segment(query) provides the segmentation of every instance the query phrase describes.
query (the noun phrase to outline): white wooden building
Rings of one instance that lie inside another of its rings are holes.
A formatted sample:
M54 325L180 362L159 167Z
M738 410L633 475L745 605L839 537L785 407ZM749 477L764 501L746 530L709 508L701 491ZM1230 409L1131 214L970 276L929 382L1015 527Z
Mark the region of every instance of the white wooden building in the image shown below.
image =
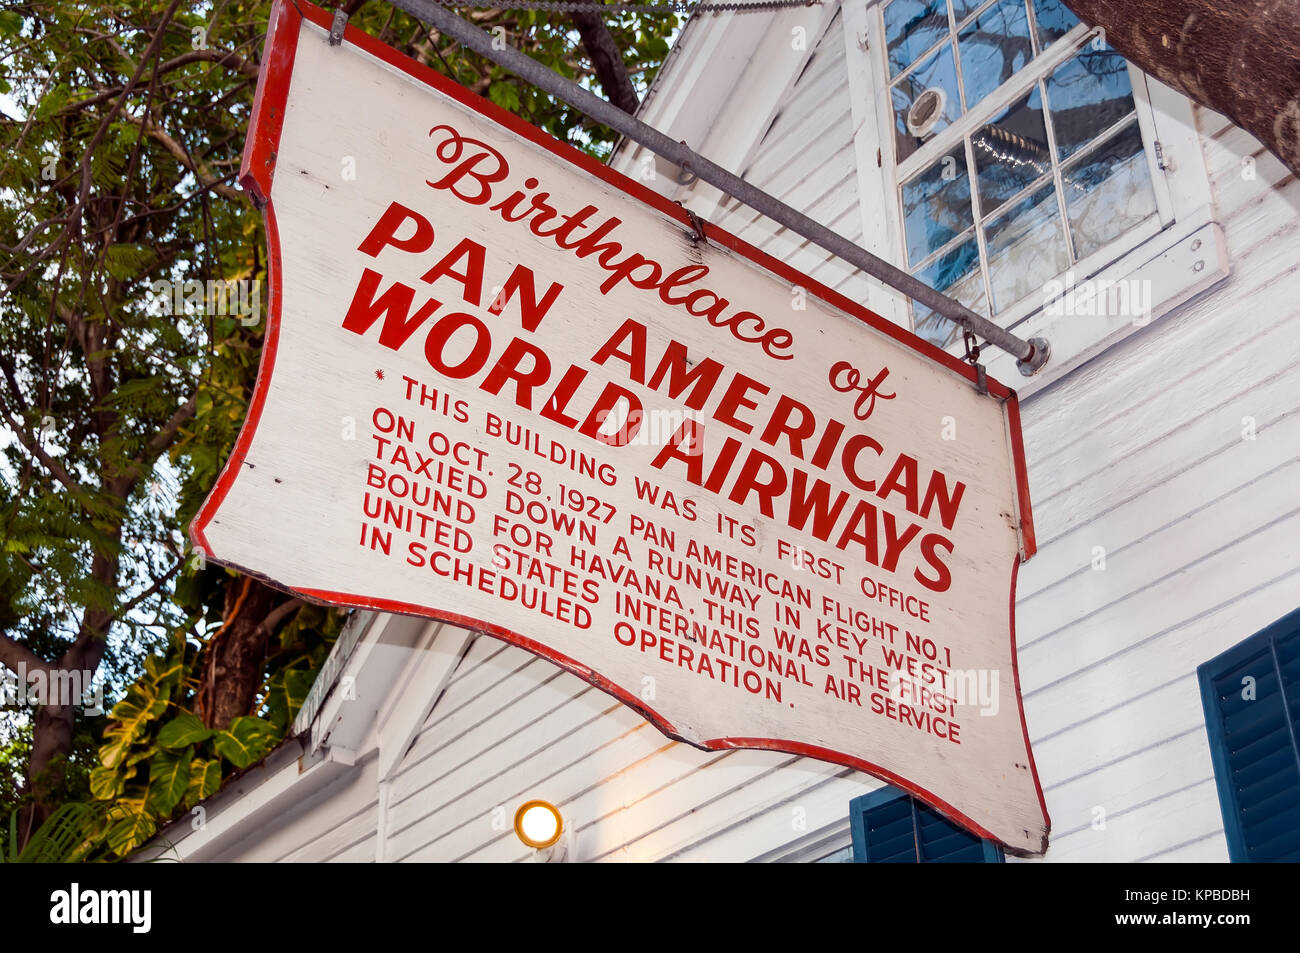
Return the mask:
M1022 379L1003 353L985 351L989 373L1019 390L1039 551L1019 572L1016 631L1025 713L1053 827L1045 861L1227 860L1241 823L1231 816L1238 744L1214 752L1225 726L1208 723L1197 669L1300 607L1300 182L1246 133L1125 65L1054 0L829 0L818 6L691 19L642 108L641 118L848 237L1025 335L1050 338L1054 358L1038 378ZM423 619L355 613L299 719L300 734L203 805L202 822L177 822L144 851L195 861L520 861L534 855L512 832L514 809L534 796L553 802L564 815L570 857L582 860L806 860L851 858L850 801L883 786L868 775L809 759L754 749L708 753L671 741L614 699L544 660L489 637ZM833 288L961 353L963 344L887 289L629 143L612 160L617 167ZM1290 735L1300 718L1300 642L1277 629L1270 670L1258 675L1260 703L1281 706L1247 743ZM1265 798L1287 837L1300 831L1300 775L1283 742L1267 772ZM1114 282L1106 308L1053 294Z

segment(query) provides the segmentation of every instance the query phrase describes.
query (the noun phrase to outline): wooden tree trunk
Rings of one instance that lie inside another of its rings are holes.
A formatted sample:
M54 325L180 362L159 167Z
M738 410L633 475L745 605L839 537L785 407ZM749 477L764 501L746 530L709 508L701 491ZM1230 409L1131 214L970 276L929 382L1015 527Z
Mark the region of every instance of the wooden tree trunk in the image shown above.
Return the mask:
M25 787L33 799L20 815L20 842L25 845L27 838L58 806L63 796L66 773L66 758L72 752L76 720L76 698L73 704L39 704L33 713L33 740L25 778ZM88 609L83 614L78 637L61 658L47 666L47 674L51 683L60 672L78 672L88 681L98 669L107 645L106 638L115 616L111 610ZM101 581L117 580L118 557L97 554L92 561L92 576Z
M204 651L197 707L204 724L210 728L225 729L234 718L252 713L262 678L269 639L281 621L300 606L300 602L250 577L242 577L231 581L226 590L224 622L220 630L211 636Z
M1220 112L1254 136L1293 172L1300 176L1300 13L1295 0L1063 0L1087 24L1105 29L1107 42L1134 65L1202 105Z

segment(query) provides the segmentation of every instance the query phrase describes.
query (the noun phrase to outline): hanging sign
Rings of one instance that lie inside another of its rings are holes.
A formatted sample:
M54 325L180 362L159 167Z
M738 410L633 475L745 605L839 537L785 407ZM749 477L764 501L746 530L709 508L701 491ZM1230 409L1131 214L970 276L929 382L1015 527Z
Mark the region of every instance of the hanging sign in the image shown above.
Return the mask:
M1049 824L1025 729L1015 665L1013 613L1016 566L1034 550L1016 397L993 379L982 394L970 367L677 206L349 27L340 45L328 43L329 15L301 0L275 8L241 179L265 211L270 247L271 306L257 388L233 456L191 528L194 545L209 557L319 602L432 617L481 630L547 658L635 708L669 736L705 749L752 747L797 753L867 771L907 790L971 830L1026 854L1044 851Z

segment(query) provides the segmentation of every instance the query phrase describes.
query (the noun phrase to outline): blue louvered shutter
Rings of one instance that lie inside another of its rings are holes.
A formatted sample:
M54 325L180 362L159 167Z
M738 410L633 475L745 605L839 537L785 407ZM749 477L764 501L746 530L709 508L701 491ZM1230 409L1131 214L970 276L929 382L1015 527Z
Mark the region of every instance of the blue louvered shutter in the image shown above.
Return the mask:
M1230 856L1234 862L1300 860L1300 691L1300 609L1198 668L1210 746Z
M981 862L1001 862L1003 854L996 845L973 834L954 824L930 807L893 788L885 788L852 800L849 806L855 862L886 863Z

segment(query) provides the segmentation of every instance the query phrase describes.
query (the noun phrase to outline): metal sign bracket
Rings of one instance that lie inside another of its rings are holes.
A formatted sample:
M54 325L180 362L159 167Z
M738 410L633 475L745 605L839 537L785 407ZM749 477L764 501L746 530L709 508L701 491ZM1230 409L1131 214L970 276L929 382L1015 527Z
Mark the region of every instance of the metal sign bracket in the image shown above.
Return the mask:
M342 44L344 34L348 21L348 14L341 8L335 8L333 15L333 19L329 35L329 46L338 46Z

